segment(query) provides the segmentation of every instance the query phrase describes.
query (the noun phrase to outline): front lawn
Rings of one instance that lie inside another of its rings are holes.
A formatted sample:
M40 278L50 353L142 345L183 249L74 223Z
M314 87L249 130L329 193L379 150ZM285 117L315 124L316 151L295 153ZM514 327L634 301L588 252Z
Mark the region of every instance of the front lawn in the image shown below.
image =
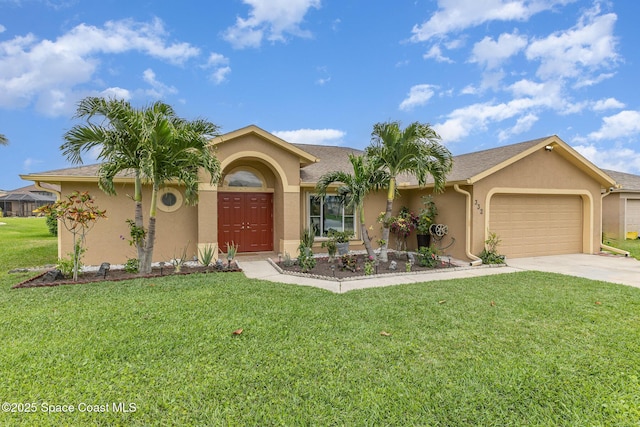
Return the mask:
M0 276L0 371L3 401L16 403L8 409L33 409L35 413L0 413L1 425L456 425L637 425L640 421L640 289L552 274L524 272L469 279L444 281L362 290L339 295L317 289L249 280L240 273L198 275L122 282L11 290L16 274ZM242 335L231 334L242 327Z
M0 226L0 277L9 270L14 268L39 266L57 263L57 237L52 236L48 231L45 222L45 218L0 217L0 222L5 224Z

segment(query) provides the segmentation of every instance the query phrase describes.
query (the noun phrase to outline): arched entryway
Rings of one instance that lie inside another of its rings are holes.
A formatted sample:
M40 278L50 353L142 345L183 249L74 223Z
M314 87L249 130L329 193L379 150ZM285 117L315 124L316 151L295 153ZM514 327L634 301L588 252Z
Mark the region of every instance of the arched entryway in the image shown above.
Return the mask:
M238 248L238 252L252 252L273 251L274 245L273 190L261 170L253 167L241 165L230 167L228 172L223 174L222 184L218 193L218 240L220 249L225 252L229 243L233 242Z

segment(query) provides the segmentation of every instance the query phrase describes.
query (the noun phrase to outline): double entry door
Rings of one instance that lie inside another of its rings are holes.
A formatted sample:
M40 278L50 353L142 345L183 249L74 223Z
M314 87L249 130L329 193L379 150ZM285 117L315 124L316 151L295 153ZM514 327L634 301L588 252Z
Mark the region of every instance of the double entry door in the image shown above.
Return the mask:
M273 193L239 192L219 192L218 197L218 242L222 251L227 253L227 243L234 242L238 247L239 252L273 251Z

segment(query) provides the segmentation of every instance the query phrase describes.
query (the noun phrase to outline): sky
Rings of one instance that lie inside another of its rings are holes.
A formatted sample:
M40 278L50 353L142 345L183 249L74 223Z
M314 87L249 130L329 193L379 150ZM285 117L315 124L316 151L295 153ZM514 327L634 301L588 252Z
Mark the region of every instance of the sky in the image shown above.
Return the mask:
M74 166L60 153L63 136L77 121L74 116L78 101L87 96L118 97L139 108L160 100L171 105L184 119L204 118L220 126L222 134L253 124L290 142L346 146L363 149L370 143L374 123L398 120L404 126L416 121L431 124L454 155L502 146L555 134L600 168L640 174L640 32L637 21L640 1L631 0L219 0L211 1L89 0L0 0L0 133L8 137L9 145L0 147L0 189L9 190L31 184L18 175ZM90 155L84 158L85 164L97 162Z

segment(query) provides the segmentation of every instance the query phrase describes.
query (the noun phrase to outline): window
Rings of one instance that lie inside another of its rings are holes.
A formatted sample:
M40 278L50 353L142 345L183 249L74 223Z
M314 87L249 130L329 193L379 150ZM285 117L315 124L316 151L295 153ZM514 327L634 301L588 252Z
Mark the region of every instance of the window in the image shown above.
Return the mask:
M316 236L326 236L329 230L333 229L337 231L355 231L355 219L353 210L342 205L338 196L330 195L323 197L311 194L309 196L309 214L308 223L313 229Z
M158 209L164 212L173 212L177 210L182 206L183 198L182 194L177 189L170 187L166 187L159 190L158 197Z
M248 170L248 168L244 168L235 170L227 174L224 178L223 182L223 186L228 187L257 188L265 188L264 181L260 175L256 171Z

